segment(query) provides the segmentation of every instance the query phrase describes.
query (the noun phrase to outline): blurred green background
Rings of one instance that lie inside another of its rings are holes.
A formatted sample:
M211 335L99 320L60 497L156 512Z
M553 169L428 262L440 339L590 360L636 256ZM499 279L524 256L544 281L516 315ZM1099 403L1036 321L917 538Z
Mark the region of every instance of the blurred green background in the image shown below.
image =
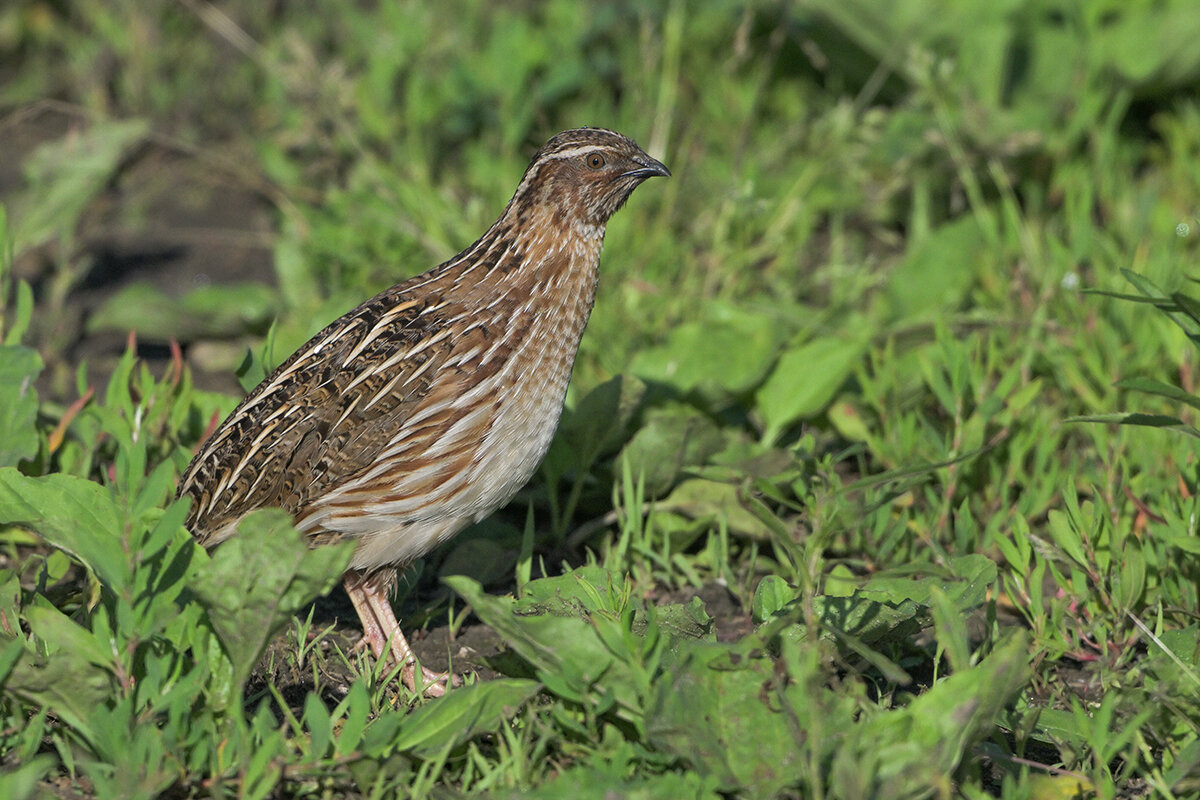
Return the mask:
M674 172L643 188L609 226L597 304L582 345L560 434L539 475L509 509L436 554L420 585L454 607L434 578L466 573L498 592L590 561L621 577L647 603L720 585L751 628L782 620L807 631L839 630L809 661L775 642L771 656L812 669L791 676L871 708L906 707L945 672L962 673L964 697L991 694L969 735L884 733L849 744L810 734L800 767L760 781L686 747L663 725L695 725L665 697L618 721L573 728L564 721L583 701L549 690L566 711L523 710L527 733L503 746L456 741L436 768L424 766L425 791L555 791L553 777L572 768L627 796L719 791L737 796L1188 797L1200 790L1199 597L1195 443L1197 307L1189 299L1200 237L1200 12L1192 0L807 0L795 3L639 2L270 3L11 0L0 9L0 202L7 211L3 332L10 352L0 455L27 477L69 475L104 484L124 503L129 452L175 475L212 419L323 325L381 289L441 262L472 242L500 213L534 150L558 129L594 124L625 132ZM74 771L63 755L80 747L100 765L113 759L49 735L0 745L4 765L35 764L28 786ZM871 632L832 619L828 597L869 597L894 609L916 602L921 626L886 621ZM4 566L23 577L24 606L45 593L44 550L12 533ZM967 687L966 676L1021 629L1020 670ZM203 794L188 770L222 771L200 757L147 789ZM987 591L930 595L927 575L987 584ZM331 757L312 769L331 786L349 785L346 763ZM53 706L12 690L10 720ZM309 792L310 784L281 778L266 791ZM907 785L879 783L889 770L916 776ZM915 755L877 744L922 741ZM168 475L151 503L168 503ZM80 580L63 563L53 579Z

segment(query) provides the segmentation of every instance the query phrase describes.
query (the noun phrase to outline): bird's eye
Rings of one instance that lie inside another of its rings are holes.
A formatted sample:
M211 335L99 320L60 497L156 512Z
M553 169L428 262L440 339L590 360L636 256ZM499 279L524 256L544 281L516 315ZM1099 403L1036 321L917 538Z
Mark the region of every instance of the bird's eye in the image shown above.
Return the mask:
M590 169L597 170L604 166L606 162L603 156L598 153L591 153L586 160Z

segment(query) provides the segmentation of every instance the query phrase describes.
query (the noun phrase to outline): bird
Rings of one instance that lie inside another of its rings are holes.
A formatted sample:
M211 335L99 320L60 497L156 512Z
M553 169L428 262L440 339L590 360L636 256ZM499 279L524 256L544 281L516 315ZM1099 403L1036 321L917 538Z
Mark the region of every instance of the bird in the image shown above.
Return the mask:
M192 498L185 526L208 549L236 535L239 521L256 508L279 507L289 513L312 547L348 540L356 546L342 581L364 630L360 646L369 646L377 659L393 659L407 688L431 696L442 696L453 676L419 666L389 603L401 569L506 504L529 480L548 449L558 423L579 344L594 303L606 224L643 181L672 173L628 137L603 127L582 127L554 134L534 155L502 214L476 241L454 257L367 300L322 329L261 382L202 443L180 479L177 496Z

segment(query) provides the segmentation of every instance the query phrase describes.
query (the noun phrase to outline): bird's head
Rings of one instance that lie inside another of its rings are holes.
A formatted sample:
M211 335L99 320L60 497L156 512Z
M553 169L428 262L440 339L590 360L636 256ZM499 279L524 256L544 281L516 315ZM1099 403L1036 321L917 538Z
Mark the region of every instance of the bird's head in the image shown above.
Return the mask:
M622 206L636 187L648 178L656 176L668 177L671 173L665 165L648 155L632 140L616 132L600 128L578 128L557 133L534 156L513 199L512 206L520 216L536 210L549 211L559 223L586 225L602 231L609 218Z

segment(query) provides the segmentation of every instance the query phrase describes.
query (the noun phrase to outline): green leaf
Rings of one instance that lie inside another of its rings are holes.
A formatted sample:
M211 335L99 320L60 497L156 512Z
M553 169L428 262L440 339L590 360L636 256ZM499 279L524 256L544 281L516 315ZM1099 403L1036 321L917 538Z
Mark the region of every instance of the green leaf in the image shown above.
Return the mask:
M72 554L98 575L102 582L113 587L126 586L130 577L130 567L122 546L124 522L109 490L91 481L64 474L54 474L39 478L28 477L11 467L0 467L0 524L20 525L34 530L50 544Z
M23 165L27 188L12 201L12 225L13 247L16 257L57 237L72 233L82 213L106 184L128 150L145 136L149 124L143 119L97 122L81 130L73 127L69 134L39 146Z
M309 692L305 701L303 720L305 726L309 732L310 738L309 757L315 760L324 759L333 740L333 725L328 710L317 693Z
M622 578L601 567L594 565L586 565L561 575L553 576L532 581L526 584L513 608L514 613L527 616L546 614L558 616L571 616L583 618L594 611L607 611L615 614L623 610L624 606L616 596L614 582L623 583Z
M39 436L35 423L39 400L33 382L44 366L36 351L25 347L10 345L0 347L0 467L17 465L20 461L33 458L38 452Z
M243 389L248 392L258 385L272 371L274 362L275 339L278 328L277 323L272 323L258 351L248 349L244 358L236 371L239 382Z
M633 475L643 477L646 495L654 498L666 493L676 482L684 468L705 463L710 456L724 449L726 442L724 433L709 417L686 405L673 404L647 412L643 425L621 452L621 458L627 459Z
M674 488L668 496L655 505L658 510L680 514L695 522L716 526L723 523L732 534L754 540L769 541L773 530L748 508L740 488L733 484L696 478L684 481Z
M958 305L986 262L981 254L988 251L988 234L977 215L962 215L955 219L939 226L923 237L911 238L902 262L890 270L886 293L894 319L925 319L942 314Z
M1133 413L1116 413L1073 417L1067 418L1064 422L1083 422L1112 423L1156 428L1175 431L1196 438L1200 438L1200 431L1177 418L1164 415L1131 412Z
M618 447L626 438L626 429L646 394L646 385L633 376L617 376L593 388L571 409L566 410L542 467L557 478L570 470L586 471L599 456Z
M519 790L493 796L507 800L623 800L722 800L716 790L716 783L710 778L703 778L693 772L671 772L645 775L640 772L631 777L623 762L576 766L557 773L553 780L537 788Z
M26 607L23 614L29 625L31 632L49 646L50 657L55 658L59 652L69 652L72 658L82 658L90 664L111 670L116 662L116 655L87 630L39 597L43 601Z
M344 721L337 735L336 754L344 757L360 748L370 713L370 698L364 681L358 679L352 685L341 705L345 710Z
M25 652L25 639L21 638L7 638L9 631L4 631L3 643L0 647L0 686L3 686L5 680ZM3 620L11 624L17 618L13 616ZM0 608L0 613L4 612Z
M535 675L551 693L576 703L591 705L597 714L616 704L620 716L635 723L640 717L640 707L632 671L634 666L618 658L597 631L599 625L622 625L610 616L596 614L587 618L541 614L531 616L517 614L516 601L508 597L493 597L484 593L478 583L461 576L445 578L445 583L466 600L480 619L499 633L509 647L532 668ZM492 665L503 671L509 671L500 658Z
M943 592L944 602L963 615L983 603L988 589L996 581L997 571L996 564L984 555L972 554L951 559L948 568L925 566L931 574L919 577L876 575L849 595L841 596L826 595L814 598L813 605L826 633L834 636L840 644L866 658L886 673L892 673L895 665L869 649L883 641L898 641L915 634L931 622L934 591ZM787 636L803 638L806 629L797 625L786 630ZM901 672L894 672L894 679L904 682L909 679Z
M1146 588L1146 580L1147 566L1145 557L1140 546L1130 541L1123 549L1118 575L1113 586L1117 602L1122 609L1130 610L1137 609Z
M1121 268L1120 272L1134 287L1146 297L1156 300L1164 300L1168 299L1168 295L1155 284L1147 278L1140 274L1126 268Z
M724 403L733 396L749 391L763 378L776 354L781 330L779 322L770 315L721 303L709 303L702 307L705 320L684 323L674 328L663 345L642 350L633 359L629 370L643 379L673 386L685 393L697 390L717 403Z
M1080 566L1087 567L1091 564L1083 545L1083 535L1079 528L1078 521L1067 512L1052 508L1048 513L1048 529L1055 543Z
M468 575L484 585L491 585L510 579L514 566L515 551L503 538L512 529L501 520L493 518L480 523L485 528L474 530L469 538L462 539L449 548L439 568L439 575Z
M1132 378L1118 381L1115 385L1119 388L1128 389L1161 396L1184 403L1194 408L1200 409L1200 399L1178 387L1148 378Z
M961 671L969 668L971 651L967 626L967 615L945 594L938 587L934 587L931 594L931 610L933 615L939 650L944 652L952 670Z
M832 795L842 797L927 798L930 786L948 782L969 747L992 731L1002 710L1017 696L1029 680L1028 638L1022 634L1014 636L973 669L961 671L936 684L906 707L867 717L854 726L837 749L832 766Z
M768 442L776 441L784 428L798 421L814 417L832 401L844 382L853 372L866 348L868 337L862 336L852 340L832 338L817 339L785 352L766 381L756 394L756 406L762 415L766 428L763 439Z
M528 662L554 692L577 702L581 700L583 691L602 675L612 661L612 656L595 637L584 619L557 615L517 616L513 598L488 596L476 582L462 576L452 576L444 579L445 583L465 600L484 623L498 632L508 646Z
M134 330L146 337L164 340L174 338L185 342L201 338L232 338L251 330L263 329L278 311L278 294L273 288L257 283L242 283L203 287L191 290L179 298L170 296L152 284L132 283L124 287L105 301L88 319L88 332L109 330L123 332Z
M41 783L56 763L55 758L47 753L35 757L22 764L18 764L10 768L6 768L6 772L0 775L0 796L12 800L23 800L34 797L44 797L45 786Z
M1181 534L1167 534L1159 537L1167 546L1176 548L1184 552L1196 555L1200 555L1200 536Z
M694 644L685 650L668 675L656 681L654 700L647 712L647 737L655 748L685 760L698 775L717 781L720 790L753 797L769 797L782 788L812 777L808 772L810 755L804 740L814 718L820 718L825 731L840 731L852 725L852 704L847 697L839 701L808 674L794 676L793 689L789 694L775 674L775 664L766 657L750 657L737 645ZM803 659L784 658L795 669Z
M49 708L65 722L94 746L98 735L92 722L94 711L110 702L114 695L115 689L109 670L94 664L83 654L63 648L47 659L27 651L0 686L4 691L36 706Z
M541 683L532 680L512 678L503 678L450 691L436 702L427 703L411 712L404 718L399 735L394 743L395 749L424 758L430 758L459 746L478 734L494 732L505 720L509 719L541 689Z
M276 508L254 511L240 522L234 535L216 549L207 568L197 575L193 589L208 612L210 622L233 666L235 684L242 685L257 662L272 634L315 598L329 592L343 575L354 549L353 542L310 549L302 535L296 531L288 514Z
M15 308L6 319L9 328L6 332L0 327L0 334L3 334L3 343L8 346L14 346L19 345L29 327L32 317L34 303L32 290L27 280L18 280L16 284L16 301ZM0 204L0 249L5 247L7 240L4 227L5 219L4 208ZM0 250L0 277L12 267L4 262L8 253Z
M713 618L709 615L702 599L694 596L687 604L676 603L648 608L646 612L654 615L654 622L668 640L668 646L678 651L679 643L694 640L715 640L715 630L713 626ZM639 630L639 621L635 618L634 631Z
M1189 333L1194 334L1200 332L1200 302L1187 295L1177 292L1171 294L1171 299L1175 302L1181 312L1189 318L1192 324L1188 330Z
M932 593L935 589L943 591L961 613L972 610L984 601L988 588L996 581L997 569L995 562L981 554L970 554L949 559L948 569L930 568L933 574L917 579L906 577L875 576L860 588L860 594L864 597L883 602L893 603L912 600L924 606L930 606Z
M796 598L796 592L783 578L777 575L767 575L759 583L755 591L752 603L752 617L755 624L760 624L781 610Z

